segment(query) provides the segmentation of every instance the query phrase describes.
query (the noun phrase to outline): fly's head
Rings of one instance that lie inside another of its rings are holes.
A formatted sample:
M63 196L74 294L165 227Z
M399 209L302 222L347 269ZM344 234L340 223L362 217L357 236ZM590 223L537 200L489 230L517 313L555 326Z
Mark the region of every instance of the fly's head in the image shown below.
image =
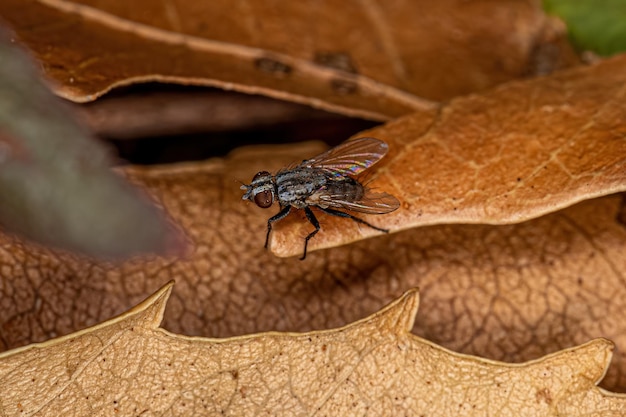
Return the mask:
M254 202L258 206L262 208L268 208L272 205L276 198L275 193L274 180L272 175L266 171L260 171L253 178L251 184L247 185L243 185L239 188L246 191L242 198L244 200L249 200Z

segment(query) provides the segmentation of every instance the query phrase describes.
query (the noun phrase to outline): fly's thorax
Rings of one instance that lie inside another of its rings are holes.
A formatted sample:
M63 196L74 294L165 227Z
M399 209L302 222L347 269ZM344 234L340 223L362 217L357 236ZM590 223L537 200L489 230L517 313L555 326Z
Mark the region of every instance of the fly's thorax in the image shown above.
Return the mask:
M281 205L286 206L293 206L297 208L302 208L306 206L306 201L307 197L324 187L328 179L327 175L321 170L306 167L289 170L285 170L278 173L275 179L278 199Z

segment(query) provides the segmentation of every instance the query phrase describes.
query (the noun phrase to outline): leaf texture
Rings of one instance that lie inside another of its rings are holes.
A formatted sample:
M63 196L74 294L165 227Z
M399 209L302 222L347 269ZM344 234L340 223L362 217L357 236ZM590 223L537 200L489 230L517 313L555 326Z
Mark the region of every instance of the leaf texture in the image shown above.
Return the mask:
M193 338L168 333L158 327L171 289L170 284L125 315L72 335L0 355L0 401L4 415L64 415L73 416L149 414L170 415L257 415L265 413L276 415L421 415L432 413L443 416L525 415L530 416L570 415L622 415L626 410L626 397L598 389L595 384L603 376L611 356L612 345L608 340L600 339L523 364L512 365L454 353L409 333L418 307L417 291L411 291L376 314L339 329L306 333L268 333L222 340Z
M180 333L223 337L270 330L297 331L338 327L374 312L412 286L422 288L425 308L429 313L415 330L423 337L456 351L512 362L526 361L600 336L612 339L619 349L604 385L617 389L626 389L626 361L621 351L626 348L626 324L622 319L626 289L624 285L626 230L624 226L624 203L619 196L590 200L522 224L501 226L479 225L441 225L419 228L309 254L304 262L291 258L278 258L263 248L267 219L272 213L241 201L242 192L236 180L262 168L276 169L293 160L321 151L321 145L311 146L258 148L253 152L238 151L228 159L166 167L128 168L124 171L135 182L142 185L187 232L194 248L185 259L138 259L116 266L91 262L37 248L5 235L0 235L1 290L0 297L0 341L3 350L65 334L107 319L142 299L150 289L176 278L177 284L164 319L166 328ZM306 221L296 213L283 221L298 224ZM320 216L323 234L331 218Z
M517 223L561 209L582 200L626 190L626 54L592 66L560 72L552 76L508 84L484 93L456 99L438 111L419 112L356 135L376 137L386 141L390 148L389 154L373 168L374 173L366 180L370 186L396 196L403 204L395 213L378 216L363 216L370 222L393 232L419 226L446 223L475 223L498 224ZM311 249L335 246L380 233L366 227L331 227L329 231L311 241ZM271 248L279 257L300 254L302 247L295 237L303 233L299 226L288 230L278 226ZM335 224L340 220L330 220L330 225Z
M160 3L112 1L84 0L4 0L0 6L0 16L13 27L22 41L37 54L61 96L77 101L90 101L116 86L148 81L159 81L212 86L275 97L361 117L383 120L433 106L436 101L479 90L534 72L539 60L542 67L553 68L570 61L547 34L555 32L536 1L476 2L442 1L404 1L392 3L364 1L269 4L263 3L201 2L174 0ZM546 43L557 52L555 61L540 53Z

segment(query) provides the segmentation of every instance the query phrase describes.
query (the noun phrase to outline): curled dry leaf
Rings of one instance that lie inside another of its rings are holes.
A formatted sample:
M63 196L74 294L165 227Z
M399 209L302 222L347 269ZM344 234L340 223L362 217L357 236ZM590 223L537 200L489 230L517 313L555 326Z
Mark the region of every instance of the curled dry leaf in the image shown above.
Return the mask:
M372 169L375 173L370 179L372 186L396 196L402 201L402 207L392 214L364 217L378 226L397 231L419 226L446 223L474 223L503 224L520 222L555 211L582 200L626 190L626 54L593 66L561 72L549 77L507 84L487 93L456 99L438 111L416 113L362 133L357 136L373 136L387 141L391 149L388 155ZM344 244L379 232L366 227L331 227L311 241L310 250ZM286 228L279 224L270 248L281 257L300 254L303 246L297 237L302 235L301 227ZM327 222L334 225L344 219Z
M171 282L143 303L119 317L74 334L0 355L0 401L4 416L41 415L83 416L151 414L167 416L214 415L356 415L399 415L480 416L625 415L626 396L607 392L596 386L608 367L613 347L610 341L601 338L524 364L507 364L451 352L410 333L418 307L418 293L412 290L376 314L339 329L306 333L268 333L222 340L193 338L172 334L159 328L171 287Z
M52 337L101 321L142 298L152 288L174 278L178 281L165 321L167 328L188 334L225 336L268 330L303 330L339 326L376 310L409 287L420 287L427 295L423 301L430 314L416 331L453 350L510 361L527 360L601 336L614 340L619 351L604 383L622 391L626 386L626 323L622 320L626 297L626 276L624 202L617 196L591 200L521 224L494 227L487 225L442 225L423 227L310 254L306 262L277 258L262 249L268 212L241 201L238 179L246 182L260 169L274 170L322 151L322 146L296 147L271 147L237 151L227 159L163 168L126 168L125 173L162 203L195 243L195 251L188 259L177 261L157 259L129 262L117 267L89 263L29 246L11 237L0 235L1 292L0 299L0 342L5 349ZM614 134L613 141L598 140L596 148L564 148L581 156L578 170L594 172L593 159L599 157L611 167L606 151L623 143L621 107L603 104L589 128L600 121ZM587 85L590 91L605 94L604 83L618 75L620 58L607 62ZM613 183L600 170L591 180L599 193L608 193ZM555 123L537 127L537 132L561 129L564 135L587 130ZM573 106L574 115L560 114L568 121L587 114L587 106ZM320 237L333 231L333 219L323 216ZM296 214L285 220L285 225L307 224ZM543 86L558 92L567 79ZM469 125L468 131L475 134L481 125ZM451 152L447 167L458 163ZM348 234L352 223L340 223ZM299 248L305 232L294 241ZM623 85L618 85L615 94L622 94ZM590 108L598 103L589 97ZM372 217L373 222L388 216ZM606 100L619 101L619 95ZM623 155L617 148L615 158ZM375 179L374 186L384 181Z
M121 95L106 96L87 104L75 104L74 108L85 121L89 128L97 135L108 138L121 139L135 139L139 137L153 137L157 136L199 134L206 136L208 132L219 132L253 130L258 131L273 126L279 126L294 122L316 124L335 124L343 120L354 120L306 106L261 96L252 96L212 89L187 91L152 91ZM217 141L212 136L211 144ZM293 142L299 141L290 136ZM363 123L374 123L358 120Z
M309 254L306 261L277 257L263 249L268 211L242 201L237 179L245 179L260 169L276 169L291 161L319 152L323 146L302 146L257 148L254 152L240 150L227 159L166 167L126 168L127 175L153 195L188 233L196 248L189 258L175 261L168 259L137 260L114 267L82 261L66 255L51 253L0 233L0 342L3 350L65 334L107 319L144 298L146 293L172 279L177 281L165 318L165 328L184 334L223 337L270 330L297 331L338 327L372 313L411 287L420 287L424 294L423 308L429 312L415 329L420 335L456 351L512 362L525 361L599 337L611 338L619 348L603 384L613 389L626 390L626 323L622 317L626 306L626 256L626 228L621 220L626 212L625 204L617 195L593 200L521 224L504 226L474 225L441 225L415 229ZM324 234L329 217L319 216ZM284 221L306 222L296 214Z
M561 65L562 54L554 40L554 29L536 1L406 1L390 3L366 1L328 2L317 3L291 2L278 6L255 2L238 4L227 1L199 2L184 0L156 3L149 0L130 3L120 0L103 2L94 0L3 0L0 6L0 16L14 27L20 39L37 54L49 76L56 81L59 95L77 101L89 101L116 86L145 81L163 81L212 86L266 95L352 115L381 120L434 106L433 100L439 100L482 89L543 69ZM552 53L543 53L545 45Z

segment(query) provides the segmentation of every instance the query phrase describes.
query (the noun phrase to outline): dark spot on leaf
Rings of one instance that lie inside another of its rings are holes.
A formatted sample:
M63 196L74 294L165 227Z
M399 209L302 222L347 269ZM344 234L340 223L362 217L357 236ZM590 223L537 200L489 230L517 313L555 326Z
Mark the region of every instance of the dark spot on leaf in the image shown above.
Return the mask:
M537 403L544 402L548 405L552 403L552 396L550 392L547 388L543 388L543 389L537 391L535 395Z
M525 74L530 77L536 76L547 75L565 66L562 49L556 41L545 41L543 42L537 42L530 54L528 67Z
M255 60L255 64L256 68L263 72L270 73L279 78L283 78L288 76L292 71L292 67L284 63L272 58L263 57Z
M323 51L321 52L316 52L314 58L315 63L322 66L339 70L349 73L354 74L358 73L353 63L349 54L345 52L333 52Z
M358 90L358 84L354 81L347 80L343 79L331 79L331 87L337 94L342 95L348 95L355 94Z

